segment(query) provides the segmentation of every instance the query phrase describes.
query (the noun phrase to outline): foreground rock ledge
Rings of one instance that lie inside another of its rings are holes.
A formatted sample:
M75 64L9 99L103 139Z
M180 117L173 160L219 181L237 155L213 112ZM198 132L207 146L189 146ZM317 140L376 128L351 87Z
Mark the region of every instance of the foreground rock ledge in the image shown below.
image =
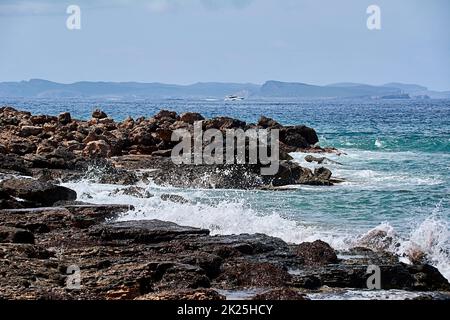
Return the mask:
M387 253L377 253L361 247L345 254L350 258L339 260L334 250L327 244L321 241L291 246L280 239L261 234L248 235L211 236L208 230L183 226L158 220L107 222L120 216L126 206L67 205L52 208L0 210L0 299L124 299L155 300L173 299L196 300L224 300L226 292L238 290L256 289L249 299L278 299L295 300L308 299L305 294L327 290L325 286L333 288L365 288L367 277L367 266L371 264L381 265L382 273L382 288L429 291L442 291L442 297L449 297L450 284L434 267L427 265L406 265L399 262L397 258ZM73 278L66 272L80 269L80 288L71 286Z

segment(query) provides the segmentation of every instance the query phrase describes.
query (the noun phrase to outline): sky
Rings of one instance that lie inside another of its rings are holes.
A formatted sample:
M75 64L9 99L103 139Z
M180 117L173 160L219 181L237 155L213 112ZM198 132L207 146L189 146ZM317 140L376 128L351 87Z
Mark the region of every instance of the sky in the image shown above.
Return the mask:
M191 0L0 0L0 81L17 81L37 78L66 83L81 81L130 81L187 84L199 82L242 82L263 83L268 80L311 83L320 85L339 82L355 82L373 84L392 82L417 83L435 90L450 90L450 1L442 0ZM66 26L68 5L78 5L81 10L81 30L69 30ZM366 23L369 16L366 12L368 5L379 5L381 12L381 30L368 30Z

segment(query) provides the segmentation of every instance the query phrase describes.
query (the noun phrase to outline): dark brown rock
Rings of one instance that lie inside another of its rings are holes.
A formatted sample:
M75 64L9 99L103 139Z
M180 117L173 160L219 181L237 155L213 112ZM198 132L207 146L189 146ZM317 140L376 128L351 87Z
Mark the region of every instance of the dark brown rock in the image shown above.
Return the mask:
M180 115L180 121L191 124L194 124L194 122L205 120L205 119L201 114L192 112L187 112Z
M23 243L34 244L34 237L32 233L26 230L17 228L0 226L0 242L3 243Z
M50 183L42 182L31 179L8 179L0 182L0 189L9 195L16 197L38 204L38 206L51 206L56 202L62 200L75 200L77 196L76 192L65 187L54 185Z
M330 245L320 240L317 240L313 242L308 242L302 243L296 246L294 250L295 253L304 260L305 264L310 265L322 265L336 263L338 262L337 256L335 252Z
M58 119L59 123L61 123L63 125L69 124L72 120L71 115L69 112L66 112L59 114Z
M106 113L99 109L95 109L97 110L94 110L92 114L92 118L97 119L103 119L108 117Z

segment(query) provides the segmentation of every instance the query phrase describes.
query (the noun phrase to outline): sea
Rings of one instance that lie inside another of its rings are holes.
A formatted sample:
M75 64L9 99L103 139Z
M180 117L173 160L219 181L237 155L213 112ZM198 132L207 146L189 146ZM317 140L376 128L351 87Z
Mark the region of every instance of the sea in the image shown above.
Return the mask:
M346 181L330 187L316 186L297 186L285 191L262 191L203 189L183 189L158 186L152 183L140 184L152 194L174 193L189 199L190 203L176 203L163 201L157 196L147 199L123 195L109 195L119 186L99 184L91 180L64 184L77 191L79 199L93 203L110 203L131 204L136 208L121 216L119 220L160 219L186 225L210 229L213 234L263 233L280 238L293 244L320 239L330 243L334 248L344 250L355 246L372 234L382 235L384 239L374 238L372 244L375 250L381 243L407 263L409 252L420 250L426 254L431 264L438 268L445 277L450 280L450 100L284 100L253 100L235 101L188 99L139 100L134 99L0 99L0 105L8 105L37 114L57 115L68 110L74 118L89 119L93 110L99 108L118 121L129 117L150 117L163 108L179 112L198 112L209 118L217 116L229 116L253 123L262 115L273 118L284 125L308 125L316 130L322 147L337 147L343 155L328 154L324 156L340 163L324 164L333 172L333 176ZM305 162L305 153L292 153L295 161L312 169L317 165Z

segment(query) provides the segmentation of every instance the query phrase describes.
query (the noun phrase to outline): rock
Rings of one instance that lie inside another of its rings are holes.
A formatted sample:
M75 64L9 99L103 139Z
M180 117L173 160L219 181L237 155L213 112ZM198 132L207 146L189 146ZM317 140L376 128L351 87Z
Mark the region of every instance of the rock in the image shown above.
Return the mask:
M291 185L300 184L306 184L312 180L313 178L312 172L309 169L300 167L299 165L295 163L290 161L285 161L283 160L279 162L279 169L277 173L273 176L269 176L265 177L271 185L276 187L279 186Z
M21 140L23 141L19 141L15 140L17 141L11 141L9 142L7 148L8 146L9 153L17 154L18 155L23 155L27 154L34 153L36 149L36 145L30 142L31 141L27 141Z
M171 157L172 153L172 150L170 149L166 150L158 150L151 153L153 155L151 156L164 157Z
M97 110L94 110L92 114L92 118L97 119L103 119L108 117L106 113L99 109L95 109Z
M257 126L265 129L268 128L275 129L279 129L282 127L279 123L274 120L270 118L264 117L266 116L261 116L258 122Z
M303 259L306 265L323 265L337 263L338 261L337 256L335 252L330 245L320 240L317 240L313 242L307 242L296 245L294 251L297 255Z
M131 186L124 189L117 189L111 193L113 195L118 194L131 196L139 198L150 198L154 196L151 194L143 188L134 186Z
M130 241L138 243L154 243L192 236L193 235L209 235L209 230L187 227L183 227L170 222L165 222L157 220L143 220L141 221L130 221L118 222L100 226L91 232L93 235L101 237L104 241L121 240Z
M94 158L106 158L110 156L111 152L111 148L109 144L103 140L99 140L95 141L92 141L87 143L86 147L83 150L83 154L85 157Z
M323 167L319 167L321 168L316 168L314 171L314 176L318 179L324 181L329 181L332 175L332 173L330 170Z
M250 288L282 287L287 285L291 278L290 274L282 268L271 263L261 262L236 261L234 262L226 263L223 267L223 271L219 277L215 281L216 284L223 288Z
M378 251L387 251L392 247L394 243L394 239L392 235L388 234L388 232L384 230L378 229L373 229L363 236L357 241L358 245L367 248Z
M23 243L34 244L34 237L32 233L26 230L22 229L0 226L0 242L3 243Z
M59 114L58 118L58 122L63 125L67 125L68 124L72 121L71 114L68 112L64 112L60 114Z
M287 301L304 300L310 300L306 295L301 293L297 290L288 288L282 288L278 289L273 289L256 295L251 299L254 300L263 301L267 300L274 301L283 300Z
M160 120L165 118L169 118L175 120L177 117L177 113L173 111L163 110L159 111L154 117L155 119Z
M225 296L221 295L217 291L210 289L182 289L180 290L163 291L156 293L151 293L141 296L137 297L136 300L166 300L187 301L192 300L197 301L220 300L225 300Z
M34 126L23 126L20 128L19 135L22 137L36 136L42 133L43 130L42 127Z
M15 178L9 179L0 182L0 190L1 190L11 196L20 198L34 203L38 206L51 206L56 202L62 200L75 200L77 196L76 192L63 186L57 186L52 184L31 179L24 179Z
M334 164L342 165L343 164L332 160L325 157L315 157L311 155L308 155L304 157L305 161L309 162L309 163L313 162L317 162L319 164L323 164L321 163L328 162Z
M289 146L293 146L297 148L306 148L315 144L319 141L317 134L314 129L304 126L293 126L289 127L285 127L280 130L280 141L284 143Z
M189 200L188 200L183 197L179 195L171 194L163 194L162 193L161 198L164 201L168 201L176 203L180 203L182 204L189 203Z
M180 115L180 121L191 124L194 124L195 122L205 120L205 119L201 114L192 112L187 112Z
M1 154L0 152L0 169L2 169L14 171L21 173L23 175L31 175L31 173L29 169L29 164L24 161L24 159L18 157L12 154Z
M221 130L231 129L242 128L240 129L245 128L246 124L244 121L242 121L228 117L215 117L217 118L210 119L205 121L204 124L205 129L209 129L213 128Z
M172 137L173 131L169 129L157 129L156 132L156 138L160 140L165 143L171 143L171 139Z

